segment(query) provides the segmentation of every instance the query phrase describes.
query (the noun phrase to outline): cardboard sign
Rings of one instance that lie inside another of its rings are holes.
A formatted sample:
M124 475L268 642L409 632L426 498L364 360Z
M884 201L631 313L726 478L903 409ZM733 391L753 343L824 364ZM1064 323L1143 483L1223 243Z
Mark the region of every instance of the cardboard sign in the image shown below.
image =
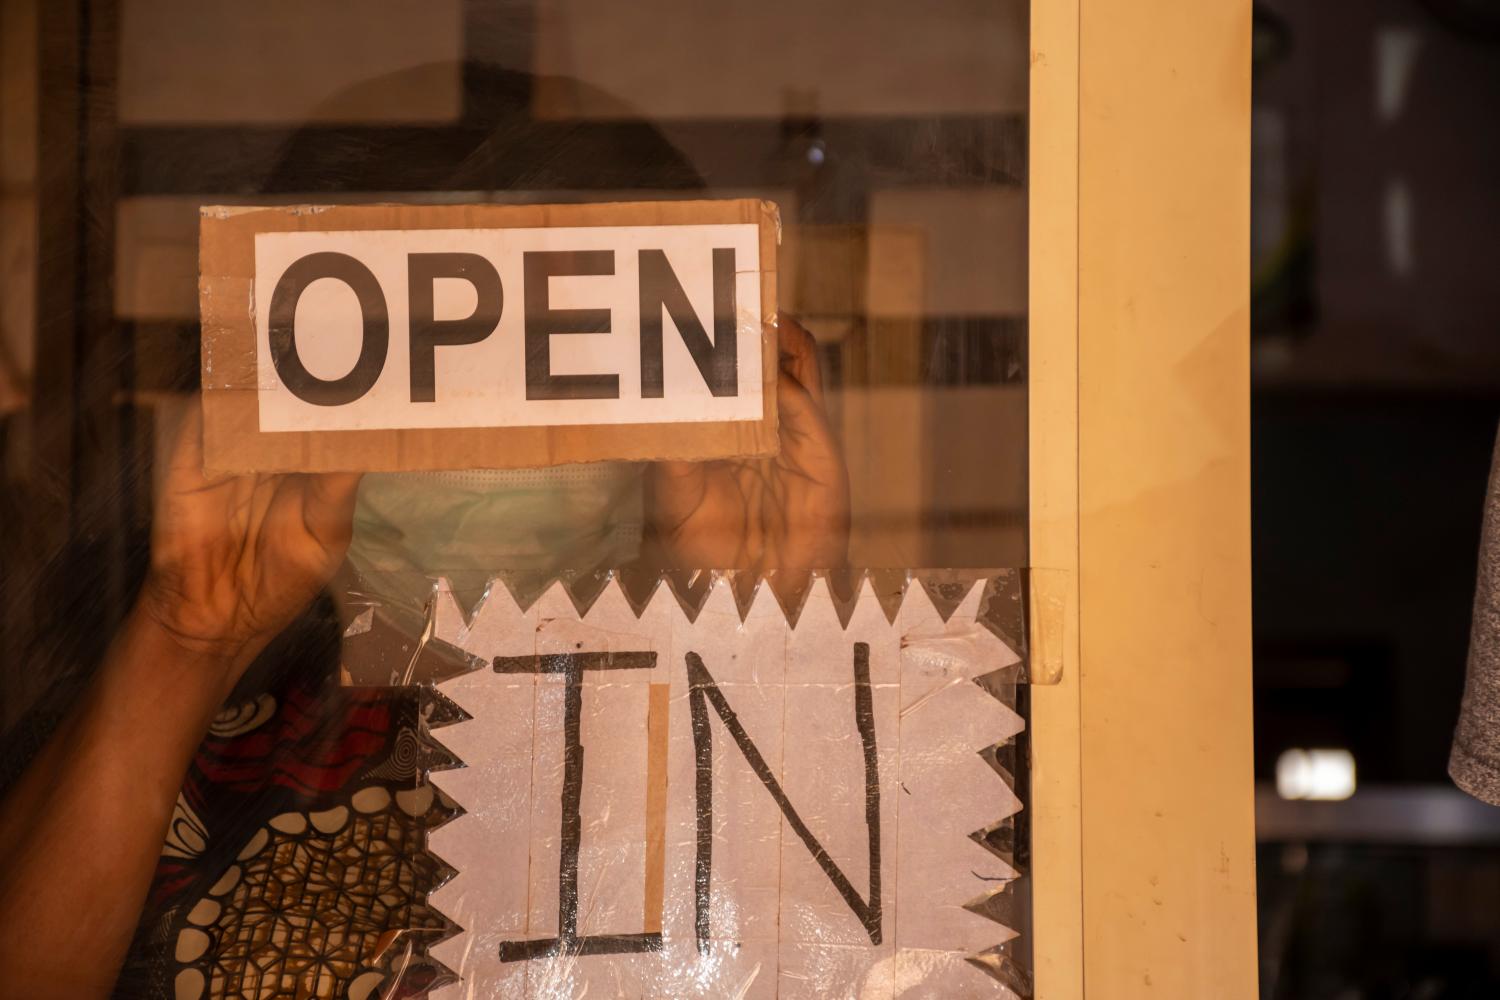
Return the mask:
M431 734L466 765L430 777L465 813L429 834L429 850L458 872L430 898L463 932L431 949L462 980L435 996L720 998L945 996L1012 998L1026 992L1008 945L1030 918L1012 884L1022 877L1009 850L1019 802L998 759L1025 731L1014 696L1019 656L980 621L985 582L975 583L947 618L914 586L891 621L866 583L853 605L839 606L819 579L793 625L765 586L742 617L728 581L718 580L694 618L662 586L644 608L632 607L613 581L583 614L559 584L525 611L497 584L470 617L440 592L434 633L479 658L482 665L438 685L464 712Z
M200 240L200 299L206 466L223 471L395 470L522 467L614 459L708 459L772 454L776 450L775 334L777 210L768 202L744 200L559 206L360 206L202 209Z

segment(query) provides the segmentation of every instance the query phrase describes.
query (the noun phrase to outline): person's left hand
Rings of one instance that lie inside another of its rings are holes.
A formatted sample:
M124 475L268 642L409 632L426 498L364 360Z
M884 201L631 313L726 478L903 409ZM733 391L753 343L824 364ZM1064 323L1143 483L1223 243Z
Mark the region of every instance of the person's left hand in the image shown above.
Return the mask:
M804 328L783 314L778 323L780 366L777 393L781 447L776 457L759 460L657 463L646 477L647 527L663 565L674 568L749 569L762 573L778 570L801 571L842 567L847 558L849 523L849 488L846 468L822 408L823 393L814 340Z

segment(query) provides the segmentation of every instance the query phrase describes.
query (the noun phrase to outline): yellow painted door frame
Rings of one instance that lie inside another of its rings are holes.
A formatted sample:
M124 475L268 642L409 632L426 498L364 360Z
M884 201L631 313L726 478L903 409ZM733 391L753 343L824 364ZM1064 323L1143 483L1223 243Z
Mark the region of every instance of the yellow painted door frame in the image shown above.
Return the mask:
M1249 140L1251 8L1250 0L1032 0L1030 449L1034 676L1032 695L1034 950L1038 1000L1161 998L1248 1000L1256 996L1254 830L1251 737L1249 433Z

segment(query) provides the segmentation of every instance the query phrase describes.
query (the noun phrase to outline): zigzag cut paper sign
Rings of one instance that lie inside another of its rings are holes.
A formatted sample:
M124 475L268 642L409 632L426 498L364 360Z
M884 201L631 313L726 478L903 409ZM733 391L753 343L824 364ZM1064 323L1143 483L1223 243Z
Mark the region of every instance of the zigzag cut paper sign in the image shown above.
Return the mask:
M1019 654L984 624L985 581L976 581L946 614L915 586L889 617L867 583L852 601L839 602L819 577L791 620L768 585L737 601L732 581L718 576L696 608L683 605L664 585L642 603L611 581L584 611L557 584L524 610L498 582L469 615L439 586L434 635L463 649L483 666L440 682L438 691L463 711L431 734L465 765L430 776L464 813L429 834L429 850L457 871L430 901L463 930L431 950L460 980L432 995L450 1000L499 997L806 998L1024 997L1029 994L1025 964L1014 951L1026 922L1014 833L1021 805L1012 773L1024 767Z

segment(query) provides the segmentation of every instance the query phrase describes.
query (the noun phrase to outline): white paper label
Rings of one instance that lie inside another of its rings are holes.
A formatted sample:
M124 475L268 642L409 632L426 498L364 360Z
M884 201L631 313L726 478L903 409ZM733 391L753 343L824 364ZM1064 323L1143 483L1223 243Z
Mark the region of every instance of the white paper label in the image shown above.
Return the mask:
M764 587L742 622L727 581L719 580L693 621L663 586L639 616L612 583L582 617L559 585L523 611L498 583L468 620L442 590L437 594L436 635L493 664L439 685L469 718L431 733L466 765L430 776L466 813L429 834L428 848L458 872L429 901L465 931L431 950L462 978L435 998L640 997L655 1000L927 996L1015 998L968 958L1017 937L1018 930L965 907L1002 893L1021 874L970 837L1015 815L1023 805L980 751L1016 738L1025 720L974 681L1019 659L977 620L983 585L976 586L946 621L915 587L891 623L867 584L845 625L823 581L816 582L794 628Z
M290 431L731 421L754 422L763 418L760 229L752 224L667 226L260 233L255 236L254 318L256 324L260 430Z

